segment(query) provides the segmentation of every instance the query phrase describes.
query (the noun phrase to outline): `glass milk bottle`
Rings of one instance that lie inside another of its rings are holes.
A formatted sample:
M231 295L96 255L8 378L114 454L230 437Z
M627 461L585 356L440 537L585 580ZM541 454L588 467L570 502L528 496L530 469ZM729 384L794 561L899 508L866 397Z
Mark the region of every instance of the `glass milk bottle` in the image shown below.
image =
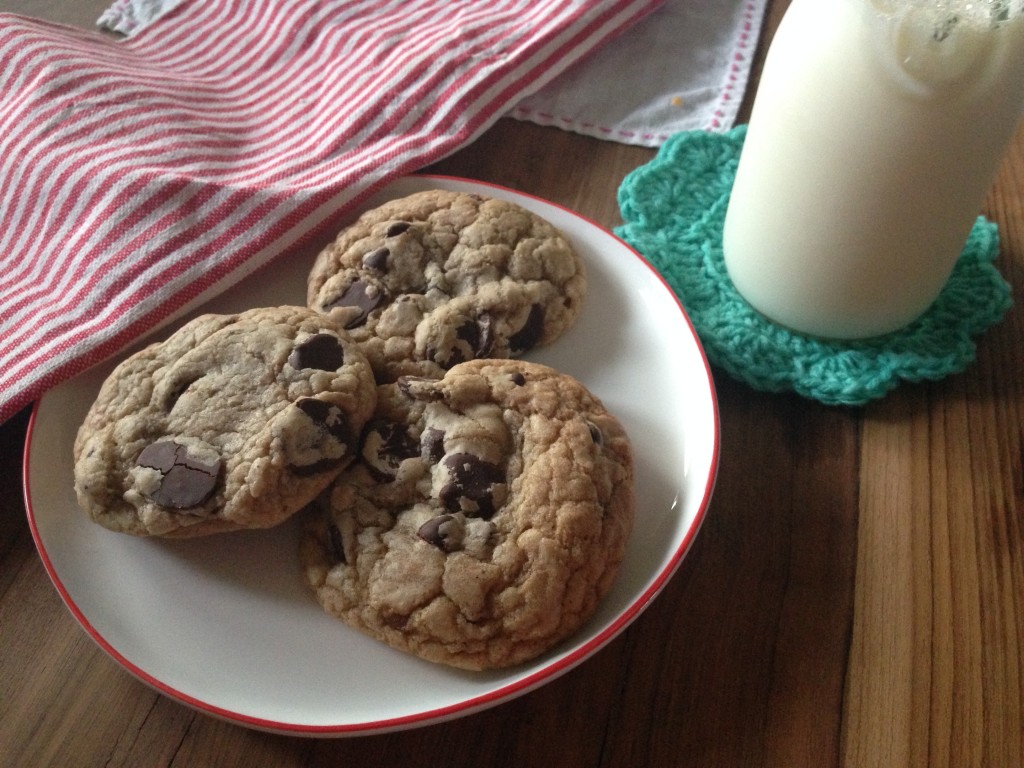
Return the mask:
M770 47L756 96L725 221L723 244L726 267L738 291L767 318L804 334L841 339L865 338L896 330L922 315L942 290L974 224L1024 106L1024 0L793 0Z

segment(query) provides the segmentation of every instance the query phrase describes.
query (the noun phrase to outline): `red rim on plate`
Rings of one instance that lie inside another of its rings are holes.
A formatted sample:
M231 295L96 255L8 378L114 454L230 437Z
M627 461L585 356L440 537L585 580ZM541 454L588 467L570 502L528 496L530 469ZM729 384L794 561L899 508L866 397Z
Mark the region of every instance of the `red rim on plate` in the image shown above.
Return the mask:
M510 671L510 679L455 701L403 714L345 722L341 718L325 724L256 715L220 705L167 682L117 648L117 641L104 635L76 598L74 585L64 581L39 520L56 511L35 506L39 495L32 478L33 454L39 449L44 416L40 413L49 398L60 397L52 391L35 404L28 429L23 466L24 493L30 528L45 569L70 612L90 636L114 660L139 679L169 697L207 714L249 727L276 732L314 736L380 733L425 725L471 714L517 697L559 677L604 647L630 625L662 590L679 567L703 522L716 480L719 449L719 419L717 401L711 371L690 320L678 299L663 279L639 253L595 223L566 208L541 199L490 184L442 176L412 176L389 185L362 207L428 187L465 189L512 199L550 219L552 213L592 237L603 238L632 256L647 273L644 280L665 294L657 298L678 313L688 338L673 340L677 345L689 345L688 353L695 365L694 380L705 400L700 418L705 422L703 460L686 492L690 518L682 534L639 590L629 596L624 606L592 636L576 643L570 640L566 651ZM72 446L64 445L68 463ZM622 569L629 567L630 552ZM85 514L61 510L62 514Z

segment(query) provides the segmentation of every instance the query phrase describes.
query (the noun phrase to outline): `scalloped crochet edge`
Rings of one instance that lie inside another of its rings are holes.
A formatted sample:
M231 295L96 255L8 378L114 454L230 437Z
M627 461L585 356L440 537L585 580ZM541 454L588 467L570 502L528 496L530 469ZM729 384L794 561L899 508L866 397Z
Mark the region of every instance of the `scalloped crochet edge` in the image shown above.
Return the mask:
M698 131L679 133L668 139L651 161L626 175L617 193L623 223L614 232L641 254L659 271L682 302L712 363L757 390L772 392L791 391L829 405L861 405L884 396L903 381L938 380L965 369L976 357L975 337L999 321L1012 306L1011 289L994 264L999 251L998 226L979 215L945 289L925 314L903 329L873 339L850 341L823 340L801 335L770 322L740 296L726 273L722 252L721 237L726 207L746 131L743 124L725 133Z

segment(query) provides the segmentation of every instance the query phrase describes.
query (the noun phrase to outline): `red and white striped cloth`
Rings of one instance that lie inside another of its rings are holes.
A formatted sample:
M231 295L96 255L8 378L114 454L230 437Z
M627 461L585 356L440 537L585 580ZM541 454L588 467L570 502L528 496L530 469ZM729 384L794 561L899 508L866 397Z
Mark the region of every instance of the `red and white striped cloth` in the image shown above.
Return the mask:
M0 13L0 423L53 386L112 354L302 242L330 236L345 209L387 181L443 157L478 136L509 107L661 4L659 0L276 0L189 0L128 40Z

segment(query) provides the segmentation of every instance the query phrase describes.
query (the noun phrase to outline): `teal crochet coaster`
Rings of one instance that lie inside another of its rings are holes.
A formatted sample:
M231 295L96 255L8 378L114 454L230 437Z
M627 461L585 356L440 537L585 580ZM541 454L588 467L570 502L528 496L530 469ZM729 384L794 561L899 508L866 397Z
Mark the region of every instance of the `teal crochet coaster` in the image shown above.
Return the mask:
M768 321L740 296L727 275L722 252L722 232L727 204L746 129L742 125L724 134L696 131L676 134L663 144L654 160L628 174L619 189L618 200L624 222L615 233L650 261L680 298L712 363L758 390L774 392L789 390L830 405L860 405L883 396L903 381L937 380L964 369L975 358L976 348L973 338L1000 320L1012 304L1010 287L993 264L1000 246L996 225L980 216L944 290L926 314L903 329L870 340L830 341L803 336Z

